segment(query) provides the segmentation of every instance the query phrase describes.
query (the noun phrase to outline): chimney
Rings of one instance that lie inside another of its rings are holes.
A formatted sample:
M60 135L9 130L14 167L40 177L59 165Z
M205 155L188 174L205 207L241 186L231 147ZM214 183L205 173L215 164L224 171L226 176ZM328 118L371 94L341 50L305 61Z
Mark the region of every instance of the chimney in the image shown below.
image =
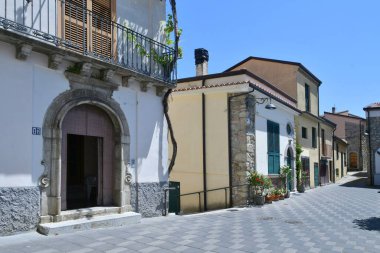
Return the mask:
M334 107L336 106L332 107L332 113L335 114L336 112L336 108Z
M202 48L197 48L199 49L195 49L195 56L196 72L196 76L200 76L207 75L208 73L208 65L209 55L207 50Z

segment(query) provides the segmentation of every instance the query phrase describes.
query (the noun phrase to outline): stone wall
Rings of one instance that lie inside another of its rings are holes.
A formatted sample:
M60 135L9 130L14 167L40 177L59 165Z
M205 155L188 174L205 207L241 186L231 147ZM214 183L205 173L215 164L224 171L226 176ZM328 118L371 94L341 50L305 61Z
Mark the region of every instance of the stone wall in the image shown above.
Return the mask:
M0 235L7 235L12 234L17 232L28 231L36 228L39 222L40 210L40 192L38 187L0 187Z
M371 149L369 153L371 157L371 165L372 175L374 175L376 166L375 161L375 154L378 148L379 150L380 146L380 117L371 117L367 119L371 122L369 122L370 129L369 130L370 136L369 134Z
M357 123L347 122L345 123L346 139L347 141L349 145L348 144L347 155L347 161L348 171L362 170L366 170L367 168L368 161L367 156L367 150L366 137L364 134L366 129L365 125L361 125ZM354 152L358 154L358 167L356 168L351 168L350 163L350 155L348 155L352 152Z
M169 184L166 182L162 182L160 183L135 183L131 185L131 202L132 210L139 213L144 217L149 217L162 216L165 210L164 197L164 186L167 186Z
M243 95L237 97L231 98L230 107L230 118L229 120L231 132L231 149L232 171L232 186L243 185L248 183L247 176L250 171L255 169L255 113L255 98L251 95ZM247 187L237 187L232 189L232 205L242 205L246 204L249 196L248 189Z

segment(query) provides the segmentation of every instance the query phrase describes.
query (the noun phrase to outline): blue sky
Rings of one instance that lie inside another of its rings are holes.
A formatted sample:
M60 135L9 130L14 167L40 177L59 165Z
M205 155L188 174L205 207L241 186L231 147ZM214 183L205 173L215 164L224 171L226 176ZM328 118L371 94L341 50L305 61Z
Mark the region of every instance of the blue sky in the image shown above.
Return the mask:
M237 0L233 1L223 0L177 0L177 9L180 26L183 30L181 42L184 52L184 58L179 62L178 73L179 78L194 76L195 71L194 60L194 49L202 47L207 49L210 55L209 68L209 73L219 73L249 56L254 56L300 62L323 81L320 91L320 113L331 110L332 105L336 106L338 111L348 109L350 112L364 117L363 107L373 102L380 101L380 1L376 0L314 0Z

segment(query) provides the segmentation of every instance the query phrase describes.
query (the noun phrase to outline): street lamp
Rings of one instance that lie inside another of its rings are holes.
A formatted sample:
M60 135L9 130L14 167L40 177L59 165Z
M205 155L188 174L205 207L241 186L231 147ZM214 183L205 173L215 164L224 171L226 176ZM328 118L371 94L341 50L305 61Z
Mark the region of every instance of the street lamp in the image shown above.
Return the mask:
M268 101L270 102L265 106L265 109L271 110L275 110L276 108L276 106L271 102L271 98L256 98L256 103L259 104L263 104Z

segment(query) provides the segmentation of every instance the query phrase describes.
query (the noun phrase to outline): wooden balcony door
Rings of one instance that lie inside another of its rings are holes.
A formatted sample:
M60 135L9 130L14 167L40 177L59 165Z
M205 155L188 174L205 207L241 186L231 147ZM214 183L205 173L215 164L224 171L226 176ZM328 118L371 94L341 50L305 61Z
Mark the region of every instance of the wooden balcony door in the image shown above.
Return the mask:
M116 19L116 0L66 0L64 4L60 4L58 14L59 33L63 39L71 44L70 49L85 54L89 54L97 57L113 59L116 49L116 33L114 23L113 23Z

